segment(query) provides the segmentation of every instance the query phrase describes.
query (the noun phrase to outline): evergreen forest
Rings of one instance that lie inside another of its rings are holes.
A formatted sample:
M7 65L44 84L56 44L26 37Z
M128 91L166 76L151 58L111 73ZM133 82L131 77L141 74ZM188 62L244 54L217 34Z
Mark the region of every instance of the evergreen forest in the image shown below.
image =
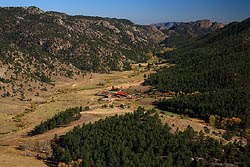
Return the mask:
M169 63L176 64L174 67L166 68L154 74L152 74L145 80L144 84L153 86L162 92L176 92L179 96L169 100L161 100L158 105L161 108L177 113L186 115L193 117L200 118L207 121L212 118L215 119L213 125L228 129L249 137L250 127L250 79L250 37L250 18L242 22L235 22L228 25L222 29L197 38L188 39L186 44L173 51L167 52L161 56Z
M134 113L130 113L120 116L114 116L94 123L76 127L65 135L59 137L56 135L52 141L51 147L52 147L54 160L60 164L70 164L74 161L76 166L93 167L171 167L214 166L226 163L232 165L239 165L245 167L250 165L249 156L250 158L250 147L249 142L245 147L239 142L230 143L224 146L221 142L209 137L205 137L202 132L197 133L189 126L183 133L177 130L174 134L170 133L170 129L167 124L163 125L158 114L154 110L146 111L142 108L138 108Z

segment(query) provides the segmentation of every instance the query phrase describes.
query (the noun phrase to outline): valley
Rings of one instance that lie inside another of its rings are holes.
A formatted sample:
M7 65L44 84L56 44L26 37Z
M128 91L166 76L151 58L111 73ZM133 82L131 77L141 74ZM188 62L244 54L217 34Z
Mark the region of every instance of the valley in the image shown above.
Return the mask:
M0 133L1 131L0 140L1 145L0 148L0 161L2 162L0 166L31 166L35 164L38 166L47 166L41 162L43 161L37 160L36 155L41 152L31 152L29 156L25 156L25 152L16 149L17 147L26 143L33 145L38 142L39 143L49 142L53 138L55 134L62 135L74 128L74 126L97 121L97 120L106 118L108 116L112 116L116 114L120 115L129 112L133 112L135 106L128 109L121 109L118 104L118 107L110 108L102 108L103 103L99 105L97 101L99 97L95 96L96 93L105 89L111 88L113 86L126 88L139 85L143 80L143 73L133 76L135 72L133 71L127 71L123 72L113 72L110 74L89 74L81 80L72 82L67 81L63 82L61 81L55 84L54 91L49 92L49 94L42 94L40 98L34 99L32 104L36 106L34 111L24 114L20 119L24 126L19 127L20 122L15 122L14 117L32 106L30 103L24 102L12 102L8 105L3 102L1 104L1 108L3 110L13 112L0 112ZM85 111L81 113L82 117L80 120L73 122L66 127L57 128L46 133L32 137L28 137L27 133L32 130L34 126L47 119L59 112L71 107L80 106L88 106L90 107L90 111ZM100 82L105 83L105 85L99 86ZM14 160L9 161L10 156ZM4 109L2 106L6 106ZM20 162L24 162L21 165Z
M101 119L116 115L122 115L126 113L131 113L140 106L148 110L156 107L151 103L158 98L157 96L144 93L135 99L118 98L114 97L113 100L97 101L101 97L94 94L105 90L109 90L113 87L131 90L146 89L141 85L144 80L144 76L156 71L149 70L145 72L145 67L139 67L141 72L137 73L135 71L113 72L109 74L103 74L91 73L89 74L81 80L72 82L63 82L61 81L55 84L54 90L48 94L41 95L39 99L35 99L32 104L13 103L6 107L6 111L16 108L19 109L12 113L2 112L0 114L1 125L0 128L1 135L0 136L0 161L2 162L0 166L31 166L35 164L38 166L46 166L45 161L37 159L37 156L45 156L41 151L42 145L51 141L56 134L59 136L63 135L73 129L75 126L84 124L93 123ZM203 121L156 109L160 115L163 124L168 123L174 134L176 130L184 131L190 125L196 132L203 131L207 128L211 131L204 134L225 141L221 136L226 131L212 127ZM60 127L49 131L42 134L30 137L26 134L42 121L44 121L61 111L76 106L89 107L89 110L81 112L81 116L80 120L75 121L64 127ZM20 123L14 119L21 113L25 112L20 118ZM34 109L32 112L25 113L32 105ZM49 144L47 144L48 154L49 156L51 153ZM25 150L19 150L18 148L25 145L26 146ZM163 66L172 66L170 63ZM240 140L237 137L232 139ZM121 104L126 107L121 108ZM21 110L23 105L24 110ZM113 106L110 107L111 102ZM9 160L11 157L13 160Z
M126 19L68 14L54 11L46 11L34 6L28 7L0 7L0 167L74 167L150 167L154 166L175 167L218 167L250 167L250 72L250 18L243 21L226 24L206 19L202 20L185 22L163 22L158 24L140 25Z

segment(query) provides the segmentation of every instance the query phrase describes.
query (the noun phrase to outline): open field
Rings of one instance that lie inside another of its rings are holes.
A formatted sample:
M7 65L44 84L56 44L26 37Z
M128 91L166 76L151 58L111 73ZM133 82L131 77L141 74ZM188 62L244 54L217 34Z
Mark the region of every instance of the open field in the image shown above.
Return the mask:
M0 166L3 167L21 167L19 166L28 167L46 167L47 165L42 161L40 161L33 157L24 156L24 152L22 151L17 150L13 147L6 147L0 146Z
M134 71L126 71L124 72L114 72L111 74L89 74L81 80L72 82L61 81L55 84L57 85L54 92L48 92L44 95L41 95L39 99L35 98L34 102L38 103L35 112L30 113L24 115L23 120L26 120L33 125L40 123L41 121L51 117L56 113L64 110L70 107L91 105L95 104L98 98L94 94L106 88L110 88L112 85L116 85L118 87L127 87L136 85L140 84L143 80L143 74L128 78L127 76L132 75ZM9 129L4 126L4 125L8 126L14 123L10 121L8 122L5 120L10 120L18 113L22 112L26 109L30 107L31 102L21 102L16 100L11 102L1 101L0 104L0 126L0 133L7 132ZM104 85L99 86L101 82ZM15 127L10 129L15 130Z

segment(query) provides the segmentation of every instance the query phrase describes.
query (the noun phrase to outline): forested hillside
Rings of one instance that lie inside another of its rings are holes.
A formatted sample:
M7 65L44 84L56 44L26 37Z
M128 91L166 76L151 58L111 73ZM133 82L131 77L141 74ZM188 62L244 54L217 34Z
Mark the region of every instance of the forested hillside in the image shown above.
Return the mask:
M45 90L48 86L53 85L53 81L61 77L75 78L84 75L85 71L100 72L108 72L112 70L123 70L130 69L130 64L134 62L142 62L146 60L144 54L150 51L157 51L158 43L164 38L164 34L156 28L152 26L144 26L136 25L128 20L96 17L80 16L71 16L63 13L53 12L45 12L35 7L6 7L0 9L0 90L2 97L18 96L23 100L25 92L36 92L37 89Z
M250 55L250 18L240 23L236 22L230 24L218 32L211 33L193 41L192 44L174 51L168 52L163 55L168 62L176 64L176 66L161 71L156 74L151 74L144 84L152 85L164 92L168 92L172 91L177 92L181 92L181 94L187 94L167 101L163 100L159 105L163 108L179 113L208 120L212 114L215 116L216 120L220 126L224 121L226 125L225 128L232 129L235 128L230 128L231 123L230 122L233 117L240 118L236 126L244 129L244 133L249 135L250 121L250 98L249 94L250 82Z
M60 167L66 164L78 166L91 167L175 167L217 166L217 165L221 166L225 164L233 166L238 165L245 167L250 165L249 157L250 155L250 147L248 143L245 147L238 143L232 143L227 145L223 145L218 141L208 137L204 137L203 133L196 134L190 126L183 132L178 131L174 134L170 134L168 125L162 125L160 120L158 114L153 111L146 111L140 107L137 111L121 116L116 116L101 120L93 124L88 124L81 127L78 126L64 136L56 137L52 140L53 159L58 162Z

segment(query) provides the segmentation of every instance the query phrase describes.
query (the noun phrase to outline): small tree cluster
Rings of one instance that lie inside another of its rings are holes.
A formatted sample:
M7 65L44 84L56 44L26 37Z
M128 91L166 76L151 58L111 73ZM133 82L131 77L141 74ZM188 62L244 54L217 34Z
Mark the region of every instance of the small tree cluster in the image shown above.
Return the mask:
M59 126L66 125L75 120L81 119L80 118L81 116L80 111L81 113L81 109L80 107L76 107L74 108L66 109L66 110L57 114L53 117L52 118L47 120L48 121L43 122L39 125L38 125L29 133L33 136L39 134L41 134L47 131L55 128Z

